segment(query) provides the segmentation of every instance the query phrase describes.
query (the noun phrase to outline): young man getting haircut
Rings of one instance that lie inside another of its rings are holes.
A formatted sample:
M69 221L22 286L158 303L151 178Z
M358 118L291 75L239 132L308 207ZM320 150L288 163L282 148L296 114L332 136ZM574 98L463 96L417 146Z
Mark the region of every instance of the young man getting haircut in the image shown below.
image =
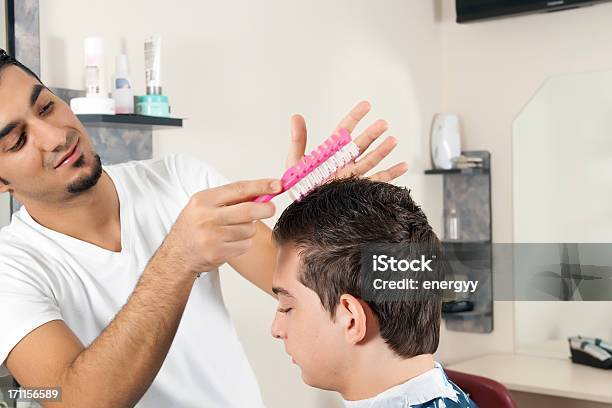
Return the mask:
M438 346L441 314L441 300L438 295L412 301L400 300L364 300L362 293L362 250L364 244L392 243L402 245L422 245L439 250L440 243L420 208L413 201L408 190L382 182L351 178L327 183L288 207L277 222L272 234L280 248L276 271L273 277L273 291L278 295L279 305L272 327L272 336L284 341L286 351L301 369L303 380L310 386L340 392L347 407L360 408L431 408L476 407L467 395L447 378L442 368L432 357Z

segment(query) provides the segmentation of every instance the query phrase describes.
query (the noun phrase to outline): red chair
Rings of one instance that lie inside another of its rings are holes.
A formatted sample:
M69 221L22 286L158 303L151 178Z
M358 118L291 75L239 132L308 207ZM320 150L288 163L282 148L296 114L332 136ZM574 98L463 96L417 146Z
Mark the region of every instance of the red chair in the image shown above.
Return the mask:
M464 373L446 369L445 371L450 380L468 394L473 401L477 404L479 408L518 408L518 406L505 386L498 382L484 377Z

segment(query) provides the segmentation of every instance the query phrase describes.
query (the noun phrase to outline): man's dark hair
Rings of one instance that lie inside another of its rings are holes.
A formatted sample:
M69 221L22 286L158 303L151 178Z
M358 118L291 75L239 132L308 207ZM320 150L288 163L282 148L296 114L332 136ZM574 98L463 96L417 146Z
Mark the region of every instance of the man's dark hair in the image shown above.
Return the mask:
M324 307L333 317L341 295L346 293L361 299L361 250L364 244L372 243L423 244L440 248L440 243L419 206L412 200L409 190L386 183L357 178L348 178L329 182L315 189L302 199L291 204L283 213L274 227L273 236L279 245L294 244L300 253L299 281L318 295ZM441 298L430 297L425 300L415 301L379 300L366 301L378 320L381 337L396 354L404 358L409 358L417 355L434 353L438 348L441 313Z
M11 65L16 66L21 69L29 75L33 77L42 84L42 82L38 76L34 72L10 55L4 50L0 48L0 73L7 67Z

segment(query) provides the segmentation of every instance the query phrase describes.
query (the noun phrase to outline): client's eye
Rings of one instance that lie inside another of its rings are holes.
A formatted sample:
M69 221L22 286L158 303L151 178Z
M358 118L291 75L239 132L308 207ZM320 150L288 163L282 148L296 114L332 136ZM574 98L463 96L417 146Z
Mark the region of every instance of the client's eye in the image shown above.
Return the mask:
M25 144L27 135L26 136L26 132L22 132L19 137L17 141L9 150L9 151L13 152L17 151L22 148Z
M51 101L49 102L41 108L40 113L41 117L42 116L49 114L52 111L54 106L54 103L55 102Z
M291 308L280 308L280 307L276 310L281 313L286 313L290 312L293 308L289 307Z

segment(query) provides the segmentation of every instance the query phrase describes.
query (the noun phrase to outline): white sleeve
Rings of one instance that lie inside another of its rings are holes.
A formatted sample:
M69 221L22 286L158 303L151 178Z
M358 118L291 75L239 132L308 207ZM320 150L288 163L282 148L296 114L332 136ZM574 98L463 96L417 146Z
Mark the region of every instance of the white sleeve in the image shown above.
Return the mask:
M191 156L183 154L176 154L167 157L166 159L169 170L176 178L182 188L189 197L198 192L203 190L228 184L228 180L212 167L202 160L197 159Z
M26 272L22 266L17 266L15 260L2 257L0 263L0 377L10 375L4 363L12 349L25 337L35 329L48 322L62 319L59 307L51 295L47 293L35 276Z

